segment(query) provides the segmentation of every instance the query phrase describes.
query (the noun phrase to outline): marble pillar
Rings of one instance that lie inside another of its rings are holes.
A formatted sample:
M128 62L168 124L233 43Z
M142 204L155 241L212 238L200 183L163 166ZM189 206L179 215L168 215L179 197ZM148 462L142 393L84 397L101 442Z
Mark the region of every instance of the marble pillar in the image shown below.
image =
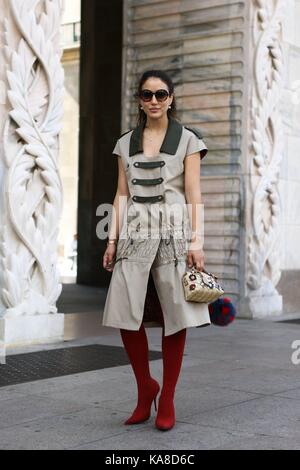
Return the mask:
M250 10L249 53L249 101L246 110L248 127L245 175L246 187L245 253L245 295L241 302L241 315L253 318L260 318L281 314L283 309L282 297L276 288L281 276L282 259L280 221L282 207L279 188L280 172L282 161L286 156L286 150L284 144L284 129L280 99L283 91L283 78L285 65L282 30L286 12L284 0L252 0Z
M63 190L58 166L59 152L59 135L63 117L64 72L61 62L60 25L64 4L58 0L2 0L0 14L1 47L0 52L0 197L0 340L6 347L27 344L57 341L63 339L64 315L57 312L56 303L62 289L58 267L57 245L58 233L63 202Z

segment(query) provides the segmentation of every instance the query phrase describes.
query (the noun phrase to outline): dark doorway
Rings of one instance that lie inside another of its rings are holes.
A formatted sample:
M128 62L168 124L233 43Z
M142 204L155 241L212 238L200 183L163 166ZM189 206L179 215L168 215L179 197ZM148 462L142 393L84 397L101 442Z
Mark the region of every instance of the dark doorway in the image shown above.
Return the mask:
M82 7L80 85L80 132L79 155L78 235L78 253L77 284L83 284L91 286L107 286L111 275L102 268L102 259L107 241L98 238L96 232L97 223L101 220L96 215L97 207L103 203L113 203L117 182L117 160L112 155L113 146L121 131L121 101L122 67L123 23L123 0L102 1L96 0L82 0Z

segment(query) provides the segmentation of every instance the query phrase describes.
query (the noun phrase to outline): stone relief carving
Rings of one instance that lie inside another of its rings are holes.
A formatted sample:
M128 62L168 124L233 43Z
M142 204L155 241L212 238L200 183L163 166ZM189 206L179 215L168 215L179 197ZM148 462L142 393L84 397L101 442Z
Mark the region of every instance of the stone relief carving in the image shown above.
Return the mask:
M248 274L247 285L250 291L266 295L277 294L276 286L281 276L280 265L280 233L279 228L281 205L279 194L279 180L280 166L283 155L283 125L281 121L280 96L283 85L283 73L284 61L281 43L281 30L284 13L284 0L253 0L253 14L254 18L253 31L254 62L253 67L253 84L251 108L251 123L252 127L251 144L250 175L251 223L252 229L248 237Z
M60 59L59 37L61 14L63 3L58 0L9 0L9 17L5 18L4 26L7 90L9 112L4 131L4 140L5 181L4 193L6 212L1 231L2 286L1 299L6 309L4 317L57 313L56 302L61 292L57 259L57 240L63 201L63 189L58 167L59 137L62 122L64 90L64 72Z

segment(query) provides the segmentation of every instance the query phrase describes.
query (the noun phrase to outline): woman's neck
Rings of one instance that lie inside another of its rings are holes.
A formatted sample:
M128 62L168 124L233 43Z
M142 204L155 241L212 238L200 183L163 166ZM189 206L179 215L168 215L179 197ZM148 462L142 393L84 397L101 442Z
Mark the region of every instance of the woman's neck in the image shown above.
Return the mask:
M159 133L159 132L163 132L167 129L168 125L168 116L166 115L159 119L152 119L148 117L145 125L145 128L151 131Z

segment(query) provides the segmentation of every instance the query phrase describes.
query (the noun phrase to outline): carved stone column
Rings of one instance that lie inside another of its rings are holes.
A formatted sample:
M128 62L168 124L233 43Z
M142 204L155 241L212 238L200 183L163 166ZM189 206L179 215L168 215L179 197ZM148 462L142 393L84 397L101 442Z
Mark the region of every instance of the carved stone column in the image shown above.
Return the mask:
M63 5L59 0L2 0L0 15L1 40L0 61L1 98L0 109L0 185L1 189L0 200L1 207L0 254L1 271L0 280L0 339L6 345L24 344L59 340L63 338L64 316L57 313L56 303L62 288L59 279L57 252L57 239L63 200L63 191L58 166L59 140L63 113L64 74L60 59L62 51L59 44L60 24Z
M244 316L263 317L282 313L282 298L276 289L281 275L280 226L280 219L281 207L279 189L279 181L280 165L284 155L284 133L280 107L280 99L283 88L283 79L284 59L282 43L282 27L285 11L285 0L252 0L251 5L250 25L252 44L249 57L250 61L250 73L252 72L249 104L248 149L246 176L247 186L247 211L245 247L246 287L245 298L242 302L241 312Z

